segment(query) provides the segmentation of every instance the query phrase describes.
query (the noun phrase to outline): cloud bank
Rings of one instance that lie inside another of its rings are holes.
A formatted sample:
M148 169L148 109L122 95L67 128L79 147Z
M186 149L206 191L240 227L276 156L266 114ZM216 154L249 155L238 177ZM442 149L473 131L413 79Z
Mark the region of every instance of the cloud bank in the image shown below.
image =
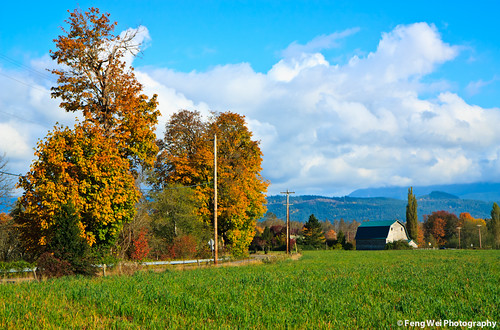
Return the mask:
M355 29L318 37L303 45L293 43L282 52L283 57L266 73L255 72L249 63L222 65L203 72L177 72L168 68L137 68L135 72L149 94L158 93L162 117L157 134L162 135L164 125L170 115L180 109L196 109L206 114L209 110L224 111L229 110L245 115L250 128L260 141L264 155L263 174L271 183L269 194L275 194L287 188L301 194L343 195L359 188L394 185L418 185L473 182L478 181L500 181L500 131L495 128L500 119L500 108L486 109L468 104L458 95L449 91L446 80L427 84L424 78L435 71L440 65L457 57L461 49L443 41L435 26L424 23L402 25L382 35L376 50L363 57L354 56L345 64L330 63L321 52L325 48L338 47L337 40L356 33ZM8 140L0 139L0 148L17 160L27 159L33 135L14 118L0 122L1 132ZM37 103L24 102L34 116L47 113L45 120L53 119L53 103L48 93ZM5 99L5 95L0 94L1 102L14 103ZM22 145L15 146L11 140L17 141ZM29 100L35 96L24 95Z

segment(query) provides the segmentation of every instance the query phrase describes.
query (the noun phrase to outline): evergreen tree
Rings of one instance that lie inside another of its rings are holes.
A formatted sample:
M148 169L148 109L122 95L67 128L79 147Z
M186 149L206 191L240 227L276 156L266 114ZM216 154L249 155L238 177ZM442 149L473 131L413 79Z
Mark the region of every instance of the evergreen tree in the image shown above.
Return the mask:
M497 203L494 203L492 208L491 215L491 220L489 223L489 231L492 233L493 237L493 243L495 248L500 248L500 208Z
M86 240L82 235L82 230L79 228L80 220L75 208L72 204L64 204L54 218L54 221L56 225L52 235L49 239L47 246L47 251L53 254L55 258L68 262L71 266L71 272L76 274L91 275L95 274L95 269L91 262L89 254L90 248Z
M304 244L317 248L323 247L325 240L324 233L323 233L321 224L317 218L312 213L304 226Z
M416 198L413 192L412 186L408 190L408 203L406 207L406 225L409 237L411 239L416 241L418 236L418 226L417 203Z

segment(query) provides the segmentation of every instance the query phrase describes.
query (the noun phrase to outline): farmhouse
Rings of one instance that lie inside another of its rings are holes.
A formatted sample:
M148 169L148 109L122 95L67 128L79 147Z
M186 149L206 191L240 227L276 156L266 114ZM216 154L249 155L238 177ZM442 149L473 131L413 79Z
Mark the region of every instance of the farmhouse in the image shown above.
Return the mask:
M358 228L355 239L356 241L356 250L384 250L386 243L402 240L408 241L411 246L418 247L413 241L409 239L407 231L405 227L401 222L396 220L397 221L371 221L362 223Z

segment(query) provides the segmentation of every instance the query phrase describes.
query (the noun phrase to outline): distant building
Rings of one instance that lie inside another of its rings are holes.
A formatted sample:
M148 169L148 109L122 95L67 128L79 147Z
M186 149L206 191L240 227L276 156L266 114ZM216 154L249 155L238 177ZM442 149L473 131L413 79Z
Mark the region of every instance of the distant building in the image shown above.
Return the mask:
M374 221L364 222L358 227L355 239L356 241L356 250L383 250L387 243L402 240L407 241L411 246L416 248L417 246L413 241L409 239L407 231L404 225L400 221L394 220L396 221Z

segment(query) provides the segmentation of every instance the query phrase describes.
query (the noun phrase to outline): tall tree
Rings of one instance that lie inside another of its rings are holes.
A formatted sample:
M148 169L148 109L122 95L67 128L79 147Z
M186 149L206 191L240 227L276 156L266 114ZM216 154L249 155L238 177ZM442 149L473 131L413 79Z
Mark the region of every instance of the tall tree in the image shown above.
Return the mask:
M303 231L304 235L304 244L317 248L322 247L325 241L325 237L322 228L322 226L318 219L312 213L306 223L305 223Z
M112 244L123 225L133 218L139 195L134 180L140 170L153 165L158 150L154 129L158 115L156 95L150 98L142 94L142 85L137 81L132 68L127 66L125 57L130 54L135 55L139 48L136 32L127 32L122 35L112 34L117 23L110 23L108 14L101 14L97 8L91 8L88 12L72 11L67 21L68 30L63 29L64 33L55 40L56 50L51 52L51 56L61 66L51 72L58 76L58 85L52 88L52 97L61 99L60 106L68 112L82 112L84 121L75 125L74 129L58 127L48 134L45 141L40 141L35 154L38 159L34 161L28 174L21 178L19 185L26 190L21 200L22 204L16 220L21 226L22 237L30 249L38 252L47 244L52 232L57 226L56 212L63 204L70 203L74 206L79 222L80 232L89 245L106 246Z
M51 57L61 66L51 72L58 76L58 85L52 88L52 97L61 99L61 107L69 112L81 111L85 120L101 127L106 137L116 143L123 158L128 158L132 169L142 166L152 166L158 150L155 141L154 129L158 115L156 96L149 98L142 93L142 85L137 81L132 67L127 66L125 59L127 55L136 55L140 47L137 36L138 30L130 29L121 35L114 35L114 29L117 23L110 23L109 14L101 14L97 8L90 8L89 12L74 11L70 13L69 19L65 21L69 26L68 30L63 29L64 34L55 39L56 50L51 52Z
M411 186L408 190L408 202L406 208L406 225L409 235L412 240L416 241L418 237L418 224L417 205L417 201L415 196L413 193L413 189Z
M500 208L497 203L494 203L492 208L491 215L491 219L489 223L489 231L492 233L493 237L493 243L495 247L496 248L500 248Z
M246 254L255 232L255 223L265 212L265 195L268 184L260 174L261 170L262 154L257 141L252 140L252 134L248 129L243 116L231 112L215 113L209 121L203 121L200 113L183 110L172 116L166 126L165 137L160 143L161 151L155 168L157 188L169 183L177 183L194 186L195 192L199 202L199 213L207 223L213 223L213 179L213 164L214 154L213 139L217 134L218 164L218 225L219 233L231 248L233 254L237 255Z

